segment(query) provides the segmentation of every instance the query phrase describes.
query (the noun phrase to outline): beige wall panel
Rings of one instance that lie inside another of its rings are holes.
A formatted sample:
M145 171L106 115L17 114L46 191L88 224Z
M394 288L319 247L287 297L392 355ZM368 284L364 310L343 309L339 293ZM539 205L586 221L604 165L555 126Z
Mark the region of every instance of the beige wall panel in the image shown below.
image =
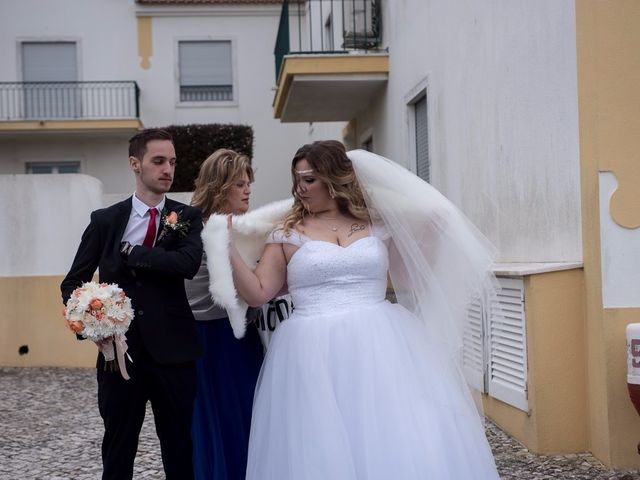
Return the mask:
M484 400L485 412L491 419L534 452L548 454L578 452L588 450L587 383L586 375L584 293L584 273L582 269L570 270L533 275L525 277L525 302L528 373L528 394L529 412L524 412L485 395Z
M140 68L147 70L151 67L150 58L153 54L152 39L152 18L148 16L142 16L137 18L138 46L138 54L140 58Z
M594 37L592 56L598 59L599 66L594 71L597 96L591 99L595 104L600 118L597 127L593 132L596 143L599 169L614 171L621 184L611 199L611 215L620 225L632 228L640 226L640 189L636 188L640 181L640 137L637 133L640 129L640 116L636 114L640 108L640 91L638 87L640 80L640 29L638 25L640 18L640 2L633 0L618 0L614 2L593 1L588 2L597 20L590 32Z
M585 354L584 279L582 269L531 275L525 279L525 307L527 323L529 382L529 403L533 419L537 426L537 443L534 448L537 453L555 453L583 451L587 449L587 415Z
M533 451L535 451L534 447L538 442L535 420L532 416L525 412L484 394L483 398L484 412L487 416L510 435L519 441Z
M631 321L630 309L614 309L625 313L626 319L614 319L610 310L603 312L602 289L598 175L598 171L612 171L621 182L611 201L610 214L619 225L630 227L638 224L640 190L636 187L640 181L637 165L640 161L640 137L637 133L640 127L640 91L637 87L640 77L640 2L633 0L604 1L600 0L576 0L576 24L578 68L583 236L585 276L589 427L590 449L601 461L613 466L631 465L640 466L640 456L629 453L628 441L639 431L637 424L633 423L627 405L623 406L624 387L619 385L626 369L622 359L624 354L624 325ZM622 340L622 353L618 351Z
M63 307L59 286L63 276L33 276L31 277L0 277L0 303L3 307L3 312L0 318L0 366L13 366L28 367L45 366L68 367L91 367L95 365L97 347L90 341L78 341L68 328L62 314ZM28 354L19 355L19 348L24 345L28 346Z

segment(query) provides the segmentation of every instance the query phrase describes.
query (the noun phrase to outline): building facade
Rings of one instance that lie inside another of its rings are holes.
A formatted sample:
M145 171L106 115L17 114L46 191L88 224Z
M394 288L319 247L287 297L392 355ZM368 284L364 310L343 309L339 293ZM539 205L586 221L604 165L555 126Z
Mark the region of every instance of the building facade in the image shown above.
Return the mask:
M0 75L0 174L53 173L81 173L96 177L102 182L104 194L129 194L134 187L127 160L127 140L138 128L195 123L226 123L250 125L254 131L254 165L258 182L254 186L254 206L285 197L290 191L289 163L296 149L315 135L334 138L341 132L336 126L284 125L272 117L271 108L275 80L273 74L273 50L281 6L279 0L230 1L66 0L54 3L38 0L28 0L23 2L3 2L0 35L0 55L3 65Z
M254 205L285 196L289 189L289 160L298 145L317 138L342 138L349 148L364 148L393 159L431 183L456 204L500 249L495 271L502 285L500 316L486 303L469 306L472 327L465 336L465 366L470 382L484 393L485 413L535 453L591 452L612 467L640 467L636 446L640 436L640 420L627 395L625 326L640 321L640 227L639 92L640 4L634 0L451 1L447 0L324 0L258 2L91 0L2 2L0 53L3 63L0 98L0 174L78 171L100 179L105 194L119 196L134 189L125 158L126 140L138 127L197 122L251 123L256 134ZM26 257L33 253L14 244L41 249L36 271L25 269L19 259L0 264L0 292L11 307L2 319L2 365L87 365L93 351L81 353L60 322L54 324L58 282L71 258L52 262L47 253L71 256L74 250L50 242L21 241L4 232L0 246ZM84 177L74 188L29 178L30 188L72 198L95 183ZM74 222L57 244L77 243L82 222ZM6 179L2 193L13 206L10 190L26 188L23 179ZM31 206L26 197L15 208L37 213L47 195ZM64 118L37 118L47 111L62 112ZM16 353L29 342L33 347L31 357ZM31 302L30 292L41 292L41 302ZM54 82L44 93L37 88L41 82ZM46 349L54 338L58 349L52 354ZM88 215L89 202L75 214ZM46 226L55 229L56 223L45 216Z
M362 1L350 17L339 0L310 0L302 8L293 2L286 11L290 43L281 59L273 114L284 122L345 121L344 140L351 148L366 148L403 164L443 192L498 246L499 256L495 271L502 286L499 312L483 303L470 306L471 327L465 337L465 369L471 383L484 392L485 413L536 453L591 451L606 463L617 467L640 466L636 445L640 437L640 421L627 395L625 325L640 321L640 224L638 138L640 95L635 84L640 72L639 4L631 0L548 0L532 2L503 0L480 2L437 0ZM358 51L333 51L346 44L358 44Z

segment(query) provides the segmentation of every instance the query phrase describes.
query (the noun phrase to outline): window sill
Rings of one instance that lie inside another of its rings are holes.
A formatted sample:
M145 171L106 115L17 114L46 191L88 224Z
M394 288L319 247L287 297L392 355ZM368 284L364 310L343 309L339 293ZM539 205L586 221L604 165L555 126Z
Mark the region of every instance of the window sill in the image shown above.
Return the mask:
M583 268L583 262L539 262L535 263L496 263L493 267L493 273L497 276L524 276L567 270Z
M176 108L222 108L237 107L238 103L237 99L232 101L206 101L198 102L194 101L186 102L176 102Z

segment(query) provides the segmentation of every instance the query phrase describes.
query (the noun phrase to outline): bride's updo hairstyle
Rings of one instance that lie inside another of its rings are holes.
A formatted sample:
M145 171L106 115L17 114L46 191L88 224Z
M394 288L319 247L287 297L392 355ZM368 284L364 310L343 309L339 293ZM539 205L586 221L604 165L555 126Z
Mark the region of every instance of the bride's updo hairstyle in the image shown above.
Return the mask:
M330 140L318 141L302 146L293 157L291 170L292 176L292 192L294 199L293 206L284 219L282 228L285 234L303 221L304 217L314 213L307 210L298 195L297 190L300 177L296 172L296 164L303 159L307 160L313 171L314 176L327 185L330 195L334 198L341 213L350 215L359 220L369 222L370 218L362 192L356 178L351 161L347 157L344 145L338 141Z

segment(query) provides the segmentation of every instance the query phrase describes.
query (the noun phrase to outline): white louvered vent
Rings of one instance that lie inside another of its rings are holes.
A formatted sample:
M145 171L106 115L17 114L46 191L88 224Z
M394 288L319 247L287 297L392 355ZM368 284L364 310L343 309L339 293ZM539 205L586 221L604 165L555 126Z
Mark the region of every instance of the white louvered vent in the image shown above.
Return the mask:
M497 298L499 309L494 304L489 308L487 317L488 327L488 391L489 395L524 411L528 410L527 392L526 333L525 327L524 290L522 278L505 278L499 278L502 289Z
M466 379L471 386L482 393L486 393L485 384L485 359L484 355L485 349L484 326L485 320L484 310L479 299L469 304L468 309L468 322L465 327L463 339L463 366Z

